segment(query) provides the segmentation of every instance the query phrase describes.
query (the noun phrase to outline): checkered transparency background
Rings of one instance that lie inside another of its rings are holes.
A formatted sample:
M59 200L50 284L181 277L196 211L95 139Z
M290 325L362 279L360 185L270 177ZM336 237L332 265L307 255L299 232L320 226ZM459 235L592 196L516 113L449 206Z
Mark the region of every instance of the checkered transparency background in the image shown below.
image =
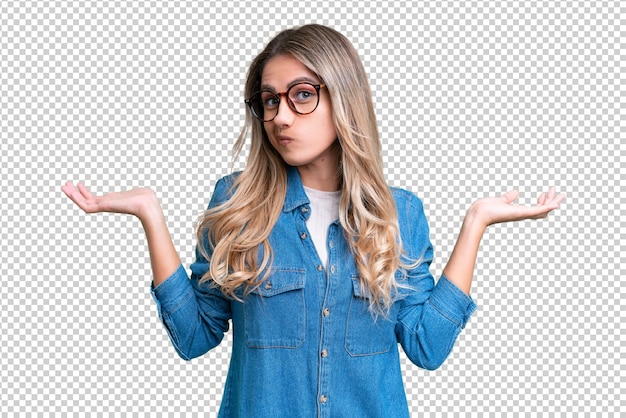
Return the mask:
M467 206L475 199L519 187L522 204L532 204L538 194L552 184L568 195L560 210L547 219L489 227L482 244L472 293L479 306L447 362L437 372L422 371L402 358L407 392L412 414L593 413L626 412L624 286L624 135L622 5L615 1L489 1L333 2L224 2L0 1L0 263L0 413L206 413L213 417L219 408L231 346L230 334L216 350L188 363L178 358L160 324L149 291L151 268L141 224L133 217L110 214L85 215L59 191L65 180L84 181L96 194L144 185L158 191L175 243L186 267L193 261L194 220L208 202L215 181L231 171L231 149L243 121L242 93L246 67L267 41L283 28L310 22L329 24L350 38L361 55L371 80L389 183L412 190L424 199L437 258L432 271L439 276L450 252Z

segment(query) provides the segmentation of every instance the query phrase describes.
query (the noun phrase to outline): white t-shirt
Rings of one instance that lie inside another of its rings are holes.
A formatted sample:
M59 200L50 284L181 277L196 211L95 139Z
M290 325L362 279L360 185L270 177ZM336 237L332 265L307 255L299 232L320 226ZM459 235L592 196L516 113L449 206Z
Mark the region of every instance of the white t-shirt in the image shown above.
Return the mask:
M327 246L327 239L329 226L339 217L339 204L341 195L341 191L329 192L316 190L303 186L306 193L310 201L311 211L310 217L307 221L307 226L312 240L323 265L326 266L328 257Z

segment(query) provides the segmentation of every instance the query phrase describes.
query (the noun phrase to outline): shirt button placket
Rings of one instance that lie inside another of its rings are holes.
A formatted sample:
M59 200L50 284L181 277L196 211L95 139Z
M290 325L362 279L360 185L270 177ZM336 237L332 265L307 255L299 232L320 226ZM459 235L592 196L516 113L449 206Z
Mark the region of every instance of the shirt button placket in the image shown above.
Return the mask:
M328 391L327 382L328 375L330 366L327 359L329 353L327 348L323 348L320 352L320 358L322 371L322 380L320 390L321 393L319 397L321 408L325 408L319 412L321 412L321 416L326 417L329 411L325 409L328 399L327 395L322 393L324 391ZM321 313L323 319L326 324L322 326L324 327L328 326L327 319L329 317L330 311L328 307L323 308ZM324 344L324 338L322 338L321 343Z
M330 359L329 356L330 352L329 349L332 348L332 338L328 333L330 330L330 310L328 305L321 308L323 334L320 341L320 365L322 370L319 391L319 401L321 416L327 417L330 413L328 401L328 397L330 388L328 384L331 371ZM318 271L327 270L326 282L328 287L337 281L335 277L337 270L335 263L337 262L336 253L338 245L335 241L336 226L332 224L329 230L328 243L329 252L328 257L328 262L326 270L322 265L318 266ZM331 300L325 301L325 304L332 303Z

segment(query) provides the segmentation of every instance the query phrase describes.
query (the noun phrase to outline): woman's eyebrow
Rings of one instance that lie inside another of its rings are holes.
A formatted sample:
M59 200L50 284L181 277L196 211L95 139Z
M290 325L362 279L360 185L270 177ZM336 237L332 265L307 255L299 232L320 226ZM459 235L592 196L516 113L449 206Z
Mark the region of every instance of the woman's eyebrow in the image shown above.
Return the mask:
M313 84L318 84L321 82L317 80L310 77L304 76L305 77L300 77L293 80L287 85L287 89L296 84L303 82L309 82ZM276 92L276 89L272 86L268 84L262 84L260 88L261 90L265 90L273 92Z

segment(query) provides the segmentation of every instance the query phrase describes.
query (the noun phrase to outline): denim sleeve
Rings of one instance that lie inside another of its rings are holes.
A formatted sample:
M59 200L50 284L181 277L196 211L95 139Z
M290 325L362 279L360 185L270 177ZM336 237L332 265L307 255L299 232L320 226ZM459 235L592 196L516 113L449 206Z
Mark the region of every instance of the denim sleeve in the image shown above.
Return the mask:
M151 287L151 293L156 303L159 316L167 332L174 347L181 358L188 360L202 355L220 343L224 334L229 328L229 321L231 317L230 301L218 289L211 285L211 282L200 284L199 280L209 268L209 263L196 247L196 258L191 267L191 280L181 264L176 271L156 288ZM221 179L216 185L209 207L213 207L226 198L227 188L225 179Z
M476 308L474 301L445 277L443 274L436 284L429 268L433 258L433 250L429 235L429 229L421 201L413 195L399 206L401 234L408 256L414 260L420 260L419 265L407 273L406 284L411 288L403 291L403 298L399 301L400 305L396 334L398 339L409 359L418 366L430 370L436 369L443 363L450 353L459 334Z

